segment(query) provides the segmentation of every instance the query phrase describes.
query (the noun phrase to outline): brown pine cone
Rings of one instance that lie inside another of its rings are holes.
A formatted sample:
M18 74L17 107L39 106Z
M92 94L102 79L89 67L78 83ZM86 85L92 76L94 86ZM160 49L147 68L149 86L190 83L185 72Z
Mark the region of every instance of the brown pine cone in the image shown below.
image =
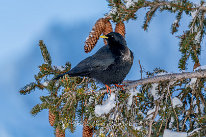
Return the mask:
M105 28L103 34L103 35L107 35L108 33L113 32L113 30L112 25L108 19L105 19ZM107 42L104 38L104 42L106 46L107 44Z
M51 111L49 108L49 122L51 126L53 126L55 121L55 116Z
M116 32L120 33L124 38L125 36L125 26L123 22L120 22L116 24L115 31Z
M64 131L57 127L56 130L56 137L65 137L65 131Z
M86 40L85 44L84 49L86 53L90 52L94 47L96 44L99 38L99 37L103 32L105 28L105 18L101 18L98 20L97 21L92 29L92 30L89 35L89 36Z
M82 136L85 137L92 137L93 135L93 128L89 128L91 127L87 125L87 119L85 119L83 125L83 131Z

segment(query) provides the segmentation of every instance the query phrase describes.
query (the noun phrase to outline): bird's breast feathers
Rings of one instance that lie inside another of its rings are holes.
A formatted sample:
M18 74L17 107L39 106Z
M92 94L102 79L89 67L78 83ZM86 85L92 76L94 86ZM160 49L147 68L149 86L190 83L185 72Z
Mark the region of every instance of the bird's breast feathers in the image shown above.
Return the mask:
M132 59L131 52L128 48L126 51L127 52L121 52L122 57L123 61L127 61L132 62Z

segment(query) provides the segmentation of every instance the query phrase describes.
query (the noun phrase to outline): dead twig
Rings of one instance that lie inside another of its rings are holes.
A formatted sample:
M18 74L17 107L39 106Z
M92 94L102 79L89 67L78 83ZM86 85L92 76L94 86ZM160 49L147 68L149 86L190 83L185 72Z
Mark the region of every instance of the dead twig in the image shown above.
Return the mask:
M139 59L140 72L141 74L141 80L142 78L142 74L143 72L142 67Z

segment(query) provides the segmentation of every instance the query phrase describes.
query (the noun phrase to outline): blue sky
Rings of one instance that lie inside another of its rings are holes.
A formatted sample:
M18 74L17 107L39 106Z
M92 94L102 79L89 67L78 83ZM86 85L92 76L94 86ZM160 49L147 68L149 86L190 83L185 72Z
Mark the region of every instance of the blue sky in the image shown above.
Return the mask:
M93 51L88 54L84 53L83 48L85 40L97 19L103 17L103 15L109 11L106 0L99 1L95 0L77 1L59 0L58 2L53 0L46 0L42 1L38 0L33 1L19 0L8 0L6 1L0 0L0 29L0 40L1 44L0 49L0 68L1 76L0 83L1 101L0 106L1 110L0 117L0 136L5 137L38 137L53 136L53 128L49 126L48 117L48 113L46 110L41 112L35 117L31 116L30 111L33 106L40 102L39 96L43 95L47 95L47 91L37 91L25 96L21 95L17 92L25 85L35 80L33 76L38 72L38 66L42 64L43 60L38 46L38 42L41 38L46 44L53 60L53 64L58 66L63 65L69 60L73 66L86 57L94 53L103 45L103 41L99 41ZM152 20L148 31L143 31L141 27L143 23L145 14L145 9L141 9L137 14L139 19L126 23L126 38L128 46L134 53L135 58L133 67L126 79L139 79L140 77L138 61L139 60L146 71L152 70L157 67L160 67L170 72L178 72L177 66L180 55L178 51L178 39L170 33L170 28L172 23L175 19L175 15L171 15L166 12L160 13ZM188 18L186 17L181 21L180 32L187 27ZM81 136L81 130L82 126L78 126L77 131L73 134L67 132L68 136ZM202 65L205 65L205 55L201 55L200 60ZM205 49L205 45L203 42L203 48L202 52L204 53Z

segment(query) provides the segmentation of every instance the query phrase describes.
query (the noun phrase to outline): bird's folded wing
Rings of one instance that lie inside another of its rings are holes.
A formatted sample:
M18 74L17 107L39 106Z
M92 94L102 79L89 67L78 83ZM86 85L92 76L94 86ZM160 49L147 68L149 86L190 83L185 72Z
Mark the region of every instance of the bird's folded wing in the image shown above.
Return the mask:
M93 55L83 60L75 67L70 71L69 72L70 75L77 76L87 76L92 73L96 71L102 71L106 69L112 64L113 64L115 59L112 54L108 47L109 46L105 46L103 47Z

